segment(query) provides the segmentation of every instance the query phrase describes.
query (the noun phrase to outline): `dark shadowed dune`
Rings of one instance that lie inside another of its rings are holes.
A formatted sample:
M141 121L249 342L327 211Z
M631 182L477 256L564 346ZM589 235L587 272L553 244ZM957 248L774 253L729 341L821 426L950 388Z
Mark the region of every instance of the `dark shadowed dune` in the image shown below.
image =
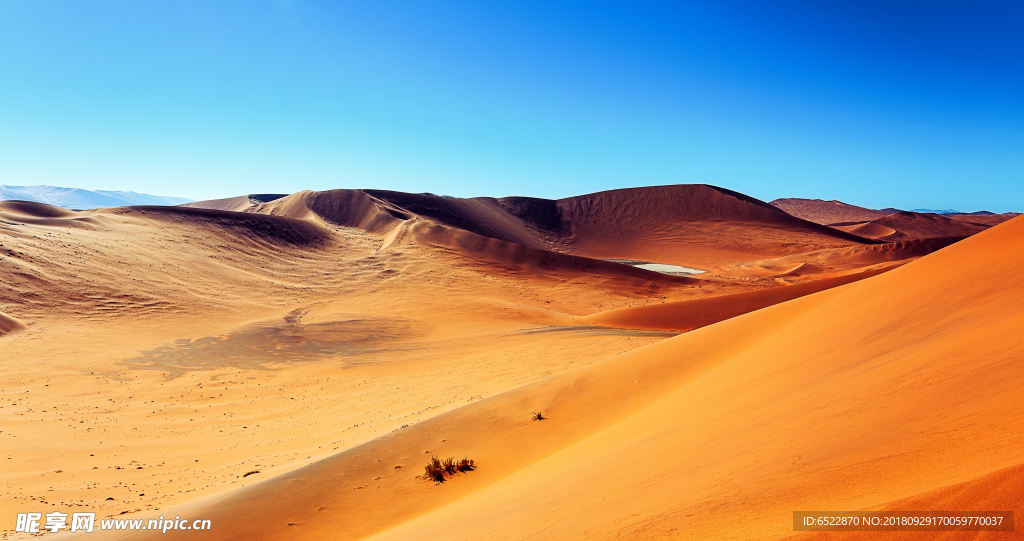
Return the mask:
M910 212L900 212L863 223L835 224L831 227L864 237L889 242L914 240L945 237L967 237L987 229L989 225L973 223L950 218L942 215Z
M835 200L806 199L798 198L785 198L773 200L770 204L777 207L794 216L823 225L831 225L836 223L847 222L869 221L900 211L892 208L877 210L852 205Z
M301 192L266 203L247 207L244 211L306 219L315 217L337 225L360 228L373 233L385 233L405 220L422 220L527 247L598 259L632 259L699 267L844 246L870 244L874 241L796 218L768 204L736 192L706 185L678 185L615 190L556 200L520 197L464 199L378 190L334 190L323 192ZM207 203L199 202L189 206L202 206ZM224 206L220 201L211 205Z

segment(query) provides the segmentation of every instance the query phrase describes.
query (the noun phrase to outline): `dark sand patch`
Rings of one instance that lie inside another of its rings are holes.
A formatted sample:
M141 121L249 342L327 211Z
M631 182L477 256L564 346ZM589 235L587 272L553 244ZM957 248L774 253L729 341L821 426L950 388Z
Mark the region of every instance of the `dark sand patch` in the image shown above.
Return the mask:
M164 346L143 352L139 357L123 361L117 364L132 369L160 370L168 372L171 378L178 377L189 371L202 371L228 367L244 369L271 370L273 365L334 359L341 360L351 356L395 350L395 343L407 342L423 333L415 321L398 318L364 317L307 324L300 323L301 316L292 315L266 323L255 324L227 334L190 340L181 338L171 346Z

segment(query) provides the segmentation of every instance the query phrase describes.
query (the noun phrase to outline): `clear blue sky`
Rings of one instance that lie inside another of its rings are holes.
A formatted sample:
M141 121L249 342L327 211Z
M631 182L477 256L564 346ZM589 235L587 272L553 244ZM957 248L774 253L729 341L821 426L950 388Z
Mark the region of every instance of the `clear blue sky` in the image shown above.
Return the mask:
M494 1L438 2L263 0L88 1L0 0L0 184L44 184L206 198L255 193L365 187L466 196L526 195L555 198L620 187L680 183L712 183L768 200L784 196L836 199L871 207L1024 210L1024 2L777 1L621 2Z

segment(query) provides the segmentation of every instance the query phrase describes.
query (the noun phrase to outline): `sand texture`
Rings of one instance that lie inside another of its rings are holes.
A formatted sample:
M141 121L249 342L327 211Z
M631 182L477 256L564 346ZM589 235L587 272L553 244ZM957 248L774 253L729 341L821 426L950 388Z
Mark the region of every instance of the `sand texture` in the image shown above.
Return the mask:
M213 520L214 530L172 534L197 539L771 539L792 536L792 511L983 505L1021 512L1022 387L1024 218L968 235L877 241L795 218L766 203L720 188L700 185L619 190L554 201L527 198L465 199L369 190L337 190L195 203L187 207L127 207L78 212L32 203L0 202L0 449L4 538L11 538L15 512L94 511L101 517L148 518L165 515ZM477 468L437 484L420 478L430 456L474 458ZM632 260L707 269L695 277L662 274L605 259ZM94 539L163 537L159 532L95 533Z

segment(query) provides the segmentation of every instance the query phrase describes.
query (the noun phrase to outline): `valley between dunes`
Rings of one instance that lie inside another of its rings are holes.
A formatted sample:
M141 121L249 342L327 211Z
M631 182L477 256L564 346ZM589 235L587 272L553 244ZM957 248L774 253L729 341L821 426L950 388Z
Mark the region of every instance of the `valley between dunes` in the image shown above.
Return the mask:
M12 538L15 513L95 511L99 517L142 518L170 515L213 520L214 530L167 533L197 539L776 539L792 536L792 511L952 505L1023 512L1020 478L1024 400L1021 217L966 237L959 225L889 243L798 219L755 199L719 188L697 185L618 190L555 201L524 198L464 199L368 190L340 190L242 198L177 207L130 207L74 212L32 203L0 202L0 371L0 480L4 538ZM473 457L478 468L437 485L419 478L429 457ZM634 268L629 262L651 262L703 269L703 275L669 275ZM947 539L1005 539L1020 533L947 532ZM159 532L96 532L95 538L162 537ZM876 534L864 539L935 539L932 535Z

